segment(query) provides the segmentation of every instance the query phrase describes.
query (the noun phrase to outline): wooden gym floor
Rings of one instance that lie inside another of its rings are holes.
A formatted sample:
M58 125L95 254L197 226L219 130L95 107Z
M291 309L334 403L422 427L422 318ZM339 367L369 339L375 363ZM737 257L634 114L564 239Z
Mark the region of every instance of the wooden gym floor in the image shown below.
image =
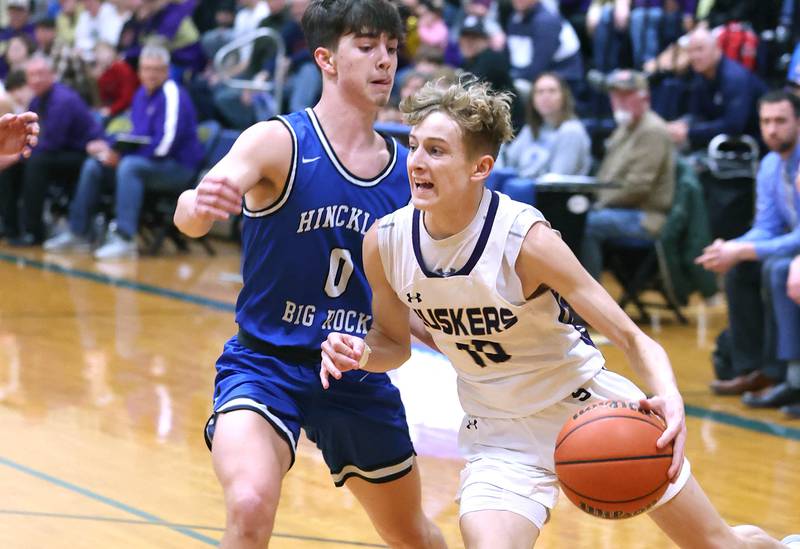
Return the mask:
M83 255L57 256L0 247L0 481L0 547L5 549L52 548L183 548L216 546L225 520L223 502L201 434L210 406L215 360L224 341L234 332L233 311L238 288L239 253L233 246L217 245L220 255L209 259L197 247L192 254L96 264ZM714 337L724 322L725 306L701 307L690 307L691 326L679 327L666 315L648 329L669 351L687 404L689 433L688 452L694 472L724 517L732 523L757 523L778 538L800 529L800 422L785 421L778 412L746 410L737 399L712 397L706 387L712 377L709 356ZM454 497L460 466L454 437L460 417L449 364L431 354L419 353L395 376L407 405L424 484L425 507L444 532L452 548L461 546ZM296 464L286 479L272 548L338 548L383 547L349 491L335 488L315 447L303 439ZM563 499L540 539L541 548L664 548L672 546L646 517L613 523L585 516ZM618 350L603 345L611 369L631 375Z

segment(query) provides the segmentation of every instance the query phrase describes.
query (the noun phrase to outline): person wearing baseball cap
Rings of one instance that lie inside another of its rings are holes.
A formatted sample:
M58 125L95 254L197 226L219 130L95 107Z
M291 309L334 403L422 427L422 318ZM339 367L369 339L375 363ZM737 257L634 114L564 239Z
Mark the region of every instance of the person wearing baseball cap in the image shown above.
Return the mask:
M673 199L675 184L673 149L665 121L651 110L648 80L643 73L627 69L616 69L606 77L605 86L609 93L617 127L607 142L606 153L597 172L598 180L616 182L620 187L600 191L593 209L588 213L581 253L581 261L589 273L599 280L603 269L602 250L605 241L621 237L630 237L656 241L664 224Z

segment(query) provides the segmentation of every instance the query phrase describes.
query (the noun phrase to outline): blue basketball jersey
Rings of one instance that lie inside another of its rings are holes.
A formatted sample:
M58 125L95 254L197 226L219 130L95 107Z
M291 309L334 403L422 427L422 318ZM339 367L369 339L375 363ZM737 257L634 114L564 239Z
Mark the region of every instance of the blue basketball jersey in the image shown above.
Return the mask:
M273 346L317 351L329 332L336 331L364 337L371 324L371 293L364 272L362 260L362 239L373 222L408 203L410 195L406 169L407 150L390 138L386 139L391 160L374 179L364 180L350 173L337 158L313 110L309 109L276 118L289 129L293 142L291 165L284 191L273 204L259 211L244 210L242 228L244 285L237 302L236 321L243 332Z

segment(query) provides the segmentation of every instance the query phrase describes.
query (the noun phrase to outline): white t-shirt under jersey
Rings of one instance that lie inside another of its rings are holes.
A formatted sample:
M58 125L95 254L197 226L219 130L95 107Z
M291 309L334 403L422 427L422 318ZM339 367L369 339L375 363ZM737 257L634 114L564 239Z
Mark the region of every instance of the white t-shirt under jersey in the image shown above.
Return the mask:
M424 228L424 215L409 205L379 220L379 250L387 279L399 298L421 318L439 347L448 357L458 373L458 393L464 411L473 416L507 418L529 416L569 395L601 369L604 363L602 355L592 344L585 330L568 323L569 314L561 298L549 290L530 300L525 299L515 265L525 236L533 223L546 222L541 213L529 206L512 200L504 195L486 190L475 218L463 231L446 239L433 240Z

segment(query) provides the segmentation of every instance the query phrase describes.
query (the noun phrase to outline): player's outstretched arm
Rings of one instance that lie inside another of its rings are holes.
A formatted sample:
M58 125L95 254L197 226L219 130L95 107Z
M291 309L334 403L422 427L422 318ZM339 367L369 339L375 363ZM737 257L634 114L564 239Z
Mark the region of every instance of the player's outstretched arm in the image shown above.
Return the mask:
M174 217L175 225L188 236L197 237L206 235L216 220L225 220L242 212L242 197L250 191L259 203L268 204L281 193L290 168L289 163L292 156L291 136L283 124L277 121L257 123L243 132L225 156L206 174L195 188L184 192L179 198Z
M336 379L341 378L341 372L356 369L361 369L372 372L385 372L400 366L410 358L410 337L409 314L407 307L400 301L386 278L380 257L377 234L378 223L375 223L365 237L363 245L363 256L365 271L373 293L372 307L373 321L365 340L345 334L331 333L322 344L322 366L320 372L320 378L324 388L328 389L330 376Z
M37 144L39 132L38 115L32 112L27 112L20 114L5 114L0 117L0 156L22 155L26 157L30 156L32 148Z
M686 432L684 406L669 359L663 347L641 331L600 284L589 275L572 252L553 230L542 223L537 223L528 231L516 268L522 282L525 295L531 295L542 286L551 288L563 296L578 313L596 329L624 351L633 368L642 378L654 396L639 403L643 408L655 411L667 421L667 428L658 441L659 448L674 440L673 461L668 473L671 479L677 479L683 460Z

